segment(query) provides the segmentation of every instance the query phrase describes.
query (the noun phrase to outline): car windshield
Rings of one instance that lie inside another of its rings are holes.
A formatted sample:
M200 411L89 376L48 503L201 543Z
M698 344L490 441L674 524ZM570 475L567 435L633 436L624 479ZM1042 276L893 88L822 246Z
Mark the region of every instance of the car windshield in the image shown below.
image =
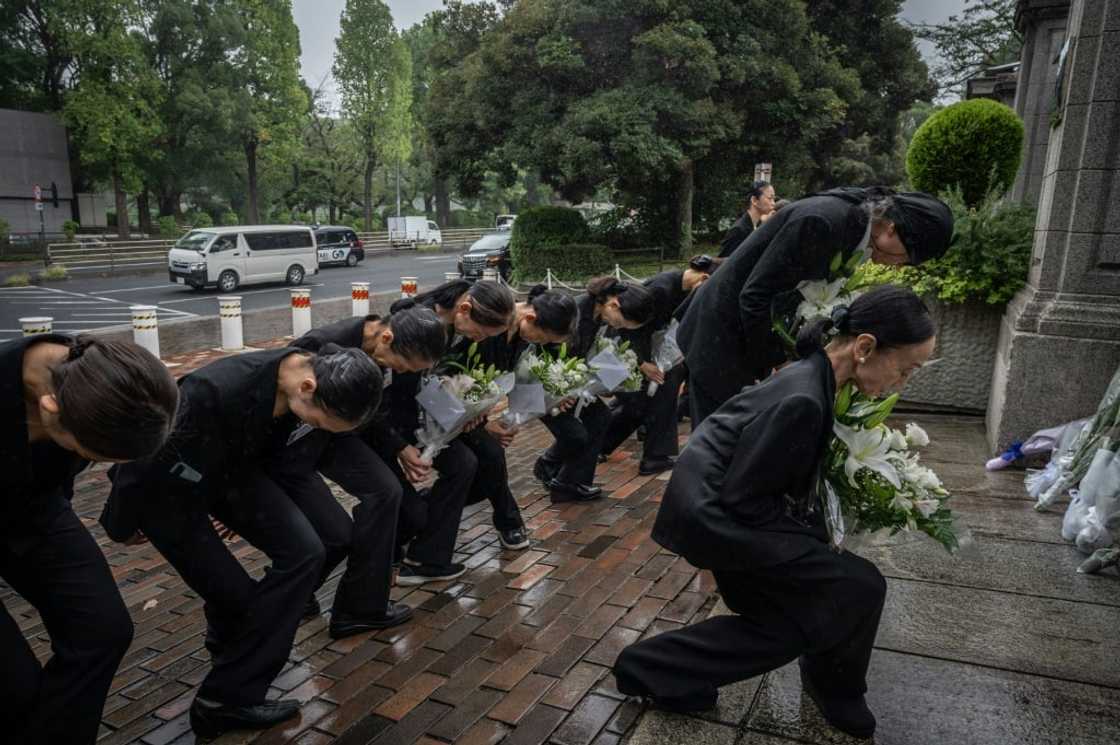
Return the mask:
M509 244L511 235L507 234L502 235L498 234L493 234L484 236L472 245L469 250L470 253L497 250L503 248Z
M174 246L175 248L194 251L202 253L208 242L214 237L213 233L198 231L192 231L178 240Z

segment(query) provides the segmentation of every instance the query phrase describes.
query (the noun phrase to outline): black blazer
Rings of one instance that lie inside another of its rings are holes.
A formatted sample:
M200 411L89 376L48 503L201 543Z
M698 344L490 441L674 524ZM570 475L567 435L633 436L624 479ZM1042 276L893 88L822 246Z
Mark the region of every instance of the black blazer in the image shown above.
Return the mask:
M655 541L701 568L744 571L753 567L773 566L796 558L806 551L805 534L827 541L827 533L815 502L818 477L832 430L835 383L831 362L821 351L731 398L697 428L678 459L661 504L652 534Z
M0 470L4 479L0 500L0 541L18 553L28 550L43 537L54 518L68 508L75 476L88 465L88 461L48 440L30 444L27 426L22 370L24 353L32 345L45 342L72 346L73 338L62 335L51 334L33 336L0 343Z
M299 423L293 415L274 419L278 369L284 358L301 350L289 347L228 357L213 362L179 379L180 399L179 412L171 438L162 450L151 458L115 466L109 470L112 487L101 518L106 533L116 541L128 540L139 528L144 502L167 495L185 496L205 502L225 494L247 467L264 463L268 456L283 449L290 431Z
M744 213L733 225L720 243L721 249L719 253L719 258L726 258L732 255L735 251L755 229L753 222L748 214Z
M576 297L576 303L579 315L576 329L567 343L569 356L584 356L588 353L601 328L605 326L605 322L594 319L595 300L589 293L582 293Z
M786 207L752 233L738 250L693 294L682 320L678 338L687 363L691 379L711 396L724 400L738 393L742 387L765 377L769 370L786 359L784 347L772 330L772 307L775 299L794 290L801 281L827 279L831 259L841 250L847 259L861 244L869 218L860 206L862 189L847 189L804 198Z

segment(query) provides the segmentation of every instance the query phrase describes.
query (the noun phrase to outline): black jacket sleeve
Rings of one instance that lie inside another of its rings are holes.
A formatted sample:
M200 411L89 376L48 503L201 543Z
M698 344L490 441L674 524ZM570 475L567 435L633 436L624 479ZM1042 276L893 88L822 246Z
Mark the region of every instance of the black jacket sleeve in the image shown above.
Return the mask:
M730 257L742 243L753 231L753 224L745 223L743 218L739 218L720 243L720 247L719 258L725 258Z
M806 468L814 468L817 460L824 412L818 399L810 395L800 394L785 398L753 418L742 430L720 493L720 500L726 512L748 525L763 526L780 518L785 509L785 498Z
M739 318L747 351L761 370L767 370L785 361L785 351L779 339L772 331L772 305L776 297L786 292L793 291L802 280L826 278L833 251L842 248L834 245L828 223L821 217L808 215L787 222L774 237L751 271L739 294Z

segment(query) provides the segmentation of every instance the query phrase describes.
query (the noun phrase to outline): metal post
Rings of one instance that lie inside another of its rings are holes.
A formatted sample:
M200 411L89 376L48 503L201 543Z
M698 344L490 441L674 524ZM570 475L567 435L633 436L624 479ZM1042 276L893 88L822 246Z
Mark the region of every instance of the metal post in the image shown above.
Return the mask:
M622 277L621 269L620 264L616 263L615 268L615 279L621 281Z
M311 291L307 289L290 289L291 299L293 336L298 338L310 331L312 327L311 318Z
M238 351L244 348L242 319L241 296L218 296L221 336L221 351Z
M145 305L132 305L130 309L132 316L132 322L134 342L150 352L156 357L160 358L160 351L158 333L157 306Z
M42 334L49 334L53 332L53 317L24 317L19 319L22 327L23 336L30 336Z
M549 290L553 289L553 280L551 270L549 267L546 271L546 285Z
M369 313L369 282L352 282L352 315L356 317L366 317Z

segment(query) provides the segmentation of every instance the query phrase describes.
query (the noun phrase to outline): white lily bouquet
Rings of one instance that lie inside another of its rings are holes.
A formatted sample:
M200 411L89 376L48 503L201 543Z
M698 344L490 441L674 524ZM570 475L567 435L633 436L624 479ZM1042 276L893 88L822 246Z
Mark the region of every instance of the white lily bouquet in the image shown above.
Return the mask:
M555 416L560 413L559 404L566 399L578 397L586 386L591 382L591 370L583 358L568 355L567 344L562 344L555 356L542 348L532 348L520 357L517 369L517 386L540 385L543 395L545 413ZM520 417L529 422L532 412L515 410L511 400L510 417Z
M514 373L502 373L493 365L485 366L481 364L476 343L468 348L466 364L451 363L452 367L460 370L458 374L447 376L434 376L425 381L417 396L423 415L421 426L416 432L422 458L430 462L460 434L466 425L495 407L514 386Z
M640 390L644 377L640 370L638 357L628 341L621 341L617 338L601 336L594 341L587 357L589 366L602 388L607 389L600 395L605 395L616 391L633 392Z
M653 362L663 374L666 374L678 365L684 362L684 355L677 341L677 334L679 327L679 322L674 318L666 329L654 332L652 340L652 352ZM647 387L647 395L651 397L655 395L659 387L658 383L651 381Z
M868 286L877 283L859 269L867 259L862 252L857 251L845 262L842 252L837 252L830 263L828 279L802 281L793 292L777 299L772 308L772 328L790 350L795 347L798 332L804 324L819 318L828 318L838 305L850 305Z
M886 426L885 422L898 400L897 394L880 401L863 396L849 383L838 392L835 405L834 436L829 446L822 472L822 492L826 520L833 545L839 549L849 534L882 532L892 535L905 531L917 531L930 536L951 553L957 552L968 539L967 530L954 524L954 516L947 504L950 497L934 470L922 465L917 451L929 443L928 435L916 423L907 425L905 433Z

